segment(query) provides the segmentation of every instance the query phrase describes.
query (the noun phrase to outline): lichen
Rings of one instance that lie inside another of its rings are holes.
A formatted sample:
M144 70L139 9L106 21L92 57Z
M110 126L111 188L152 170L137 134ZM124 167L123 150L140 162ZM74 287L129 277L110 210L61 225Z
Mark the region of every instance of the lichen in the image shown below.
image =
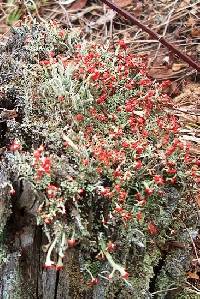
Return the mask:
M177 120L169 117L173 125L170 129L161 116L161 120L156 116L161 112L159 101L169 98L158 98L162 92L161 85L154 83L147 77L142 55L132 63L123 43L107 54L109 47L93 47L95 54L90 52L90 45L83 44L83 48L77 48L81 37L68 30L63 32L58 25L53 23L43 25L35 24L15 29L6 47L0 51L2 72L0 80L4 86L4 92L1 103L8 104L7 109L16 109L17 116L6 121L7 129L6 136L8 140L7 151L4 155L6 165L10 168L9 184L14 183L17 194L15 198L15 205L19 212L29 215L29 225L37 224L43 227L48 242L45 246L47 253L46 263L40 260L47 269L63 271L53 276L59 277L58 291L62 294L62 285L74 298L88 294L105 298L115 298L146 299L151 297L150 291L155 292L173 287L180 287L181 293L186 279L185 274L188 268L190 251L178 249L166 253L165 245L171 241L182 242L181 233L192 227L196 228L195 217L189 216L195 208L185 201L186 186L191 187L191 182L186 175L187 164L184 159L185 147L176 136ZM18 286L19 292L13 296L24 296L27 285L18 283L25 279L16 264L16 272L8 278L8 285ZM0 232L1 237L10 214L10 206L4 197L2 202ZM100 95L102 83L107 84L107 76L113 67L113 72L107 96L109 100L107 113L100 105L105 103L105 95ZM87 143L88 129L93 111L92 104L99 109L94 120L97 131ZM101 73L93 67L87 64L87 60L100 59L107 71L102 71L102 81L95 85ZM140 102L147 101L151 114L144 120L144 112L138 104L138 110L131 111L138 95ZM168 141L172 143L171 148L167 148L166 141L156 137L160 130L158 123L170 131ZM117 76L126 66L128 74L120 80ZM148 129L150 133L140 130L148 118L149 124ZM174 161L166 161L177 146L178 153L173 156ZM141 136L141 146L137 148L136 132ZM122 130L128 135L128 140L120 139ZM168 291L157 294L157 298L164 298ZM108 148L110 152L103 162L102 157ZM115 250L109 252L108 243L113 244ZM133 126L130 134L128 125L131 121ZM107 128L104 122L105 118L110 122ZM130 82L126 82L129 73L132 77ZM150 91L148 86L156 90L155 94ZM102 286L95 285L98 278ZM177 161L178 172L173 168ZM121 113L117 118L113 111ZM134 131L135 120L139 122ZM157 108L151 112L152 104ZM86 148L91 141L91 149ZM103 132L106 138L101 141ZM115 143L119 146L116 153ZM102 151L103 141L106 145ZM78 246L75 250L69 247ZM123 65L118 63L124 59ZM101 120L96 122L100 114ZM192 241L187 237L188 244ZM132 104L127 106L130 99ZM157 193L153 196L154 188ZM116 79L117 85L113 88ZM114 155L115 161L111 162Z

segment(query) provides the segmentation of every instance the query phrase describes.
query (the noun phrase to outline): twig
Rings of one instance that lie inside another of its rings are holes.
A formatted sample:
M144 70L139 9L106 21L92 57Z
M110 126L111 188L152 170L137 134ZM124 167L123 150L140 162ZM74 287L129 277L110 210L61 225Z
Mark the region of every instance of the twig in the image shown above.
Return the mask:
M81 152L79 148L69 137L70 136L64 135L66 134L63 134L63 138L69 145L70 146L75 150L75 152L79 153L80 155L81 153Z
M68 13L63 4L60 0L58 2L58 3L61 8L63 11L66 18L67 24L68 25L69 25L71 29L72 27L72 25L70 21Z
M179 289L177 288L179 287L173 287L175 288L164 289L166 290L161 290L151 293L152 297L153 296L157 294L170 291L175 290Z
M194 74L196 71L194 70L190 71L192 72L187 73L180 77L175 80L176 81L180 81L184 78Z
M106 38L107 38L107 34L108 36L107 31L107 26L106 21L104 25L105 33ZM104 16L105 16L107 12L106 9L106 5L103 5Z
M200 113L199 115L197 111L197 113L187 110L183 108L173 108L173 110L183 113L196 116L196 117L200 116Z
M193 239L191 235L189 230L186 228L187 231L190 237L192 243L196 258L197 258L198 261L199 259L199 258L197 250Z
M168 42L167 42L165 38L159 35L155 32L153 31L145 25L143 24L136 18L131 14L125 10L119 7L113 3L109 0L101 0L102 2L106 4L115 11L129 20L135 25L136 25L146 32L155 39L157 40L170 50L173 53L177 55L184 61L188 63L188 64L199 72L200 72L200 65L187 55L183 53Z
M179 0L175 0L173 4L172 10L170 12L167 19L167 22L164 29L163 34L162 36L165 37L169 24L171 17L175 9L175 7L177 3ZM160 42L156 51L156 53L153 59L154 62L155 60L156 59L161 46L161 44Z

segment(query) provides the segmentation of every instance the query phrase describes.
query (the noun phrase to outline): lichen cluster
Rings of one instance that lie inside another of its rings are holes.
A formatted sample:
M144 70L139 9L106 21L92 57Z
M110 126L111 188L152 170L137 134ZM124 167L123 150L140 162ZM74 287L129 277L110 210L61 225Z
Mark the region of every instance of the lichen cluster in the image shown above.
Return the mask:
M13 177L30 182L37 208L36 216L38 225L42 225L47 240L43 247L46 252L45 268L59 271L68 266L63 263L66 251L74 247L80 249L80 263L83 276L83 286L99 288L101 284L105 284L105 296L112 298L118 292L118 298L147 298L152 290L180 287L180 293L185 280L185 273L188 269L188 255L190 247L179 252L186 259L179 275L174 268L175 259L170 256L166 258L165 245L173 241L182 242L181 235L197 225L191 210L195 209L188 196L194 182L191 178L190 165L197 163L189 156L189 145L180 140L178 134L180 126L177 118L163 110L163 105L173 107L173 102L165 92L170 82L156 83L148 77L146 55L132 55L123 40L114 47L87 42L76 32L61 29L55 21L44 25L35 24L16 29L6 48L1 50L3 72L1 76L3 97L11 102L9 109L16 109L16 116L7 120L7 149L4 155L8 160L11 155L10 185ZM162 260L167 269L160 269L153 284L151 279L155 276L155 269ZM189 242L191 236L186 234L184 242ZM16 196L11 187L11 195ZM31 210L32 204L25 207Z

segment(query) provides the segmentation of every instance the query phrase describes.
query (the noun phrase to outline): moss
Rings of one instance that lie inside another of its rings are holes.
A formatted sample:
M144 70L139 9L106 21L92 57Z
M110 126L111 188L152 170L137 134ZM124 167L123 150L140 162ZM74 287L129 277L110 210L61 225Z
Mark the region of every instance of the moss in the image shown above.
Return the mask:
M187 250L181 249L177 249L177 250L168 255L167 256L165 260L164 264L157 278L156 283L156 289L157 291L162 290L167 290L171 288L179 288L177 289L179 290L175 291L177 296L178 295L177 293L181 292L181 286L185 286L184 285L186 281L186 270L187 272L189 268L190 258L190 252ZM157 295L157 298L161 299L164 298L168 291L162 293Z
M200 297L200 295L196 294L197 293L192 293L192 290L190 290L191 294L189 294L189 290L187 293L186 291L181 293L181 294L178 295L176 299L199 299Z
M6 264L7 258L7 249L3 242L0 242L0 268L5 262Z
M3 298L5 299L9 299L13 298L18 299L26 299L22 297L21 290L21 279L19 263L19 257L18 253L13 253L8 255L7 254L7 259L5 264L4 266L2 279L3 287Z
M9 187L7 185L7 176L6 172L2 171L2 173L0 168L0 178L2 186L0 186L0 265L6 261L6 254L5 237L6 239L5 233L7 220L9 219L11 212L10 196L8 194Z

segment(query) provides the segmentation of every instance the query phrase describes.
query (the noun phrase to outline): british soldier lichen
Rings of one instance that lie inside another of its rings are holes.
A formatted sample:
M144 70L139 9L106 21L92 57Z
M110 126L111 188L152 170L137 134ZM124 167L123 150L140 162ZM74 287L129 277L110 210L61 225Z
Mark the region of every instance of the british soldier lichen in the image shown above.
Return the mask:
M173 100L164 92L170 82L157 83L148 77L147 64L148 57L141 54L133 55L122 40L113 47L86 42L72 32L61 29L55 21L44 25L35 24L30 28L26 27L17 29L14 36L20 36L23 42L18 42L18 48L12 50L7 46L11 61L19 66L17 86L21 97L22 119L11 127L10 133L12 137L8 149L15 155L19 173L24 172L23 164L28 166L27 178L34 184L35 189L43 193L45 199L40 204L37 215L38 223L43 226L49 242L46 246L47 256L45 267L60 270L68 266L63 263L65 252L75 246L81 250L82 258L86 261L100 258L102 264L107 263L109 271L95 275L89 270L84 272L92 286L99 284L102 279L118 279L123 281L128 289L136 283L138 272L145 280L143 286L148 287L153 267L159 261L152 256L159 256L159 245L163 240L178 239L180 224L185 216L179 212L180 205L183 210L187 204L182 193L192 186L190 164L194 169L196 162L189 155L189 146L180 139L178 134L180 127L178 118L163 109L163 104L173 107ZM169 198L168 194L174 187L178 193L178 199ZM197 182L199 178L197 172L192 183ZM57 259L53 260L52 252L57 252ZM147 264L147 255L150 259Z

